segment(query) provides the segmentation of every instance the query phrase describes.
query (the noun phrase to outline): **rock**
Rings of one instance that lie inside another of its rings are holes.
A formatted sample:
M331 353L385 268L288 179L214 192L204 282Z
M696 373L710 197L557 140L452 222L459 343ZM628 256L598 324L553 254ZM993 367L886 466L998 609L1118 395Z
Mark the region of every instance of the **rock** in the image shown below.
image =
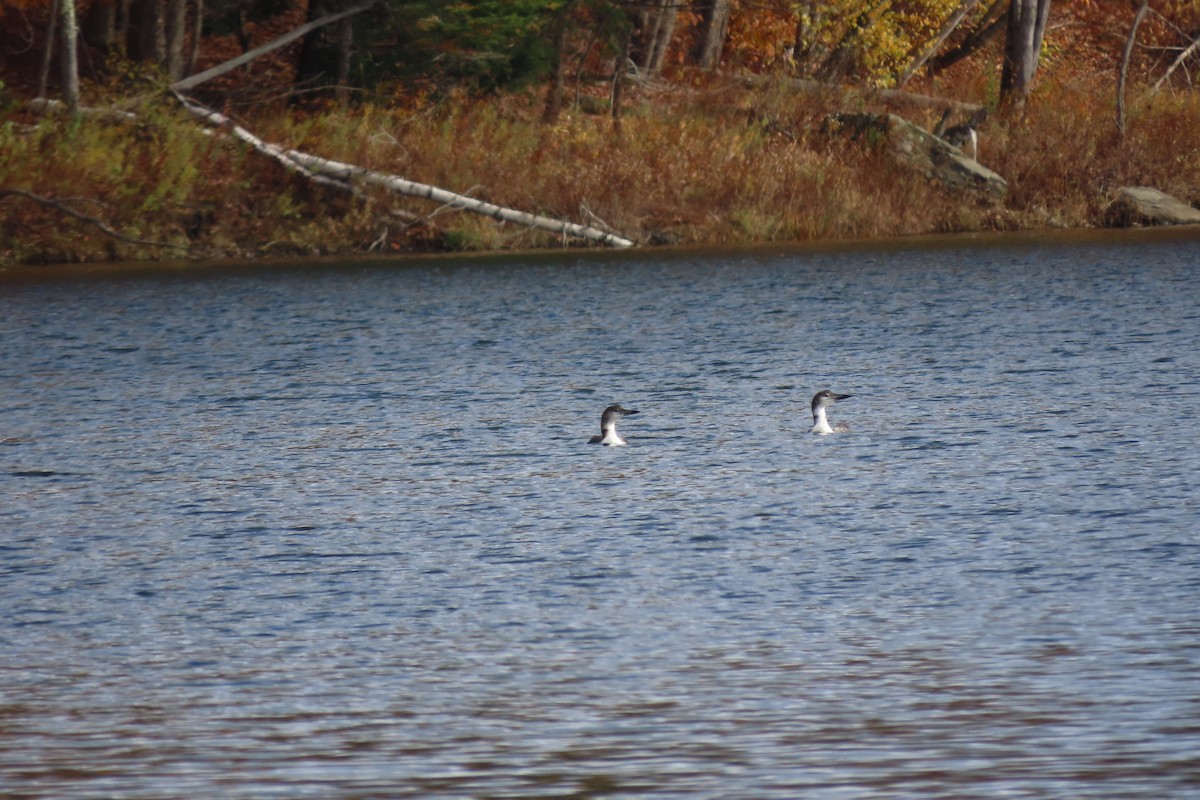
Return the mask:
M1124 187L1118 190L1116 198L1111 202L1105 212L1105 224L1111 227L1129 227L1137 225L1163 225L1200 224L1200 211L1172 196L1155 189L1147 187Z
M897 160L915 167L928 177L936 180L953 189L974 191L998 201L1007 195L1007 182L999 175L966 156L959 148L906 120L893 114L841 113L826 119L825 129L830 132L846 132L856 139L862 138L869 143L884 143Z

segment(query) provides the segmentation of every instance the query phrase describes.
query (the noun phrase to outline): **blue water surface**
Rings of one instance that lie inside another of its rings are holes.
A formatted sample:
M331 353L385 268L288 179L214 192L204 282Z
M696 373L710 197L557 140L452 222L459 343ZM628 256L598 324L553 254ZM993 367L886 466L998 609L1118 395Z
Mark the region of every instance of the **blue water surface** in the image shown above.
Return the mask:
M0 282L0 787L20 798L553 798L606 797L767 798L1162 798L1200 795L1200 263L1200 239L1177 238L892 247L347 263ZM831 409L852 434L810 436L809 398L822 387L854 396ZM642 412L620 423L628 448L588 446L604 407L616 401Z

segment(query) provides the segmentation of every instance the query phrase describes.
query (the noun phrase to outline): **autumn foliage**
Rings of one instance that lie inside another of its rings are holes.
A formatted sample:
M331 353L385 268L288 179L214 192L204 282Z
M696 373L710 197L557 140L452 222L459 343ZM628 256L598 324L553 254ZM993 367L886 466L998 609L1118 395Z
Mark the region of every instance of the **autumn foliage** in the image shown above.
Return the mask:
M288 47L204 87L201 95L271 142L450 189L511 207L587 223L602 223L643 243L718 243L876 237L928 233L1100 225L1111 192L1120 185L1148 184L1192 201L1200 200L1200 141L1177 132L1200 129L1200 100L1189 82L1195 63L1176 70L1154 91L1200 21L1195 4L1162 1L1140 31L1129 86L1129 125L1121 137L1114 119L1115 70L1133 12L1128 3L1105 0L1058 0L1034 92L1020 112L998 108L999 45L939 71L919 70L906 90L994 108L981 131L981 161L1009 180L1009 196L1001 205L948 192L868 147L826 134L824 117L847 108L838 91L797 93L788 83L794 77L821 77L835 85L890 86L959 2L952 0L894 0L870 26L862 18L880 3L735 0L717 68L699 69L689 61L705 21L695 6L682 10L659 72L651 76L640 69L646 40L613 3L526 1L501 18L471 16L471 3L446 4L438 21L417 13L429 3L389 7L365 39L353 93L341 98L316 86L296 92L300 45ZM0 128L0 261L19 262L242 256L561 246L555 237L365 189L359 198L323 188L222 137L200 129L166 92L154 67L91 48L92 72L85 74L85 104L105 108L137 97L136 121L34 114L24 103L33 97L47 2L0 2L0 77L7 120ZM307 8L282 2L276 13L245 20L240 32L215 23L203 40L197 69L219 63L304 21ZM530 37L552 43L555 19L571 22L560 55L567 79L562 114L546 122L545 108L554 62L550 49L520 59L503 43ZM627 74L618 125L613 119L613 74L624 47L638 71ZM932 130L942 113L934 107L893 108L881 100L878 110L896 110ZM63 204L142 244L131 244L28 194ZM450 73L397 62L399 50L451 68ZM487 23L489 39L475 37L473 25ZM988 2L970 11L982 20ZM800 12L820 8L819 20ZM388 27L401 18L407 32Z

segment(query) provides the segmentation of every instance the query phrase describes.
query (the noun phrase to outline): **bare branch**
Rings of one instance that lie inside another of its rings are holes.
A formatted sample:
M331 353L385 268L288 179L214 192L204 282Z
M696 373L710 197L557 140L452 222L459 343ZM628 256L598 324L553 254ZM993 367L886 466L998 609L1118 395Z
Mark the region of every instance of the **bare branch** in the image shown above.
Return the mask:
M1132 23L1131 28L1123 49L1118 79L1116 104L1117 116L1117 128L1122 137L1125 133L1125 103L1124 98L1129 62L1135 42L1138 29L1149 9L1149 0L1143 1Z
M125 236L114 230L98 218L76 211L60 201L20 190L0 190L0 198L11 196L22 197L55 209L68 216L96 227L109 236L123 242L137 245L172 248L186 251L188 247L184 245L136 239Z
M952 50L935 56L927 62L930 74L935 74L945 70L982 49L1006 27L1010 0L996 0L984 13L977 28Z
M222 63L202 72L171 84L169 88L177 92L186 91L200 84L231 71L263 55L286 45L314 30L347 17L361 13L374 6L378 0L369 0L344 11L328 15L302 25L267 43L251 50L235 58Z
M902 88L925 64L929 59L933 57L945 41L958 27L967 14L977 5L980 0L965 0L958 10L945 21L936 36L932 39L924 50L911 63L897 81L896 88Z
M1200 36L1198 36L1188 47L1184 49L1176 59L1152 87L1152 91L1157 92L1163 83L1168 79L1172 72L1188 59L1188 58L1200 48Z

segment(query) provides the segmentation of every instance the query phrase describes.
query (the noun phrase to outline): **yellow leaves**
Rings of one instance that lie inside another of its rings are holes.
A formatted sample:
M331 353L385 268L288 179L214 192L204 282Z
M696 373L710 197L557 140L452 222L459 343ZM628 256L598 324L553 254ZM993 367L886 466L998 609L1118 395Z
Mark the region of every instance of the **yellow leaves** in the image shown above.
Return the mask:
M947 19L959 9L963 0L829 0L819 3L754 0L735 0L726 51L726 61L757 69L788 62L784 55L796 47L797 67L803 71L818 72L825 61L834 53L850 53L854 69L846 77L879 85L890 85L917 52L932 39ZM798 34L805 40L796 43Z

